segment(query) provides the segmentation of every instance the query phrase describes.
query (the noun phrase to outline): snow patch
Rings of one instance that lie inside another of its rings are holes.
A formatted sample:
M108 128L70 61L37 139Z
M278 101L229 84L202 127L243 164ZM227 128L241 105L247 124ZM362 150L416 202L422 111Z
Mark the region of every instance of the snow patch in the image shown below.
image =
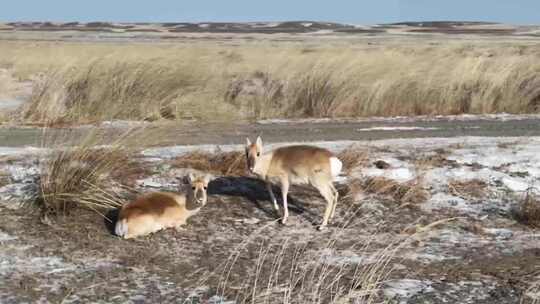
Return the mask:
M367 168L362 169L361 174L370 177L383 177L394 180L400 182L406 182L411 180L415 178L416 174L412 165L406 162L397 159L392 157L382 157L376 158L382 160L390 165L390 168L386 169L381 169L373 167Z
M510 239L513 235L514 234L512 230L507 229L503 228L484 228L483 231L494 236L498 239Z
M434 290L431 286L432 282L428 280L403 279L397 280L390 281L384 284L386 288L382 289L384 294L387 298L399 300L399 303L407 303L407 299L421 293L433 292Z
M23 155L36 154L41 153L46 151L46 149L33 147L0 147L0 156L8 156L15 155L19 156Z
M16 238L18 237L15 237L1 231L0 232L0 243L3 242L14 240L18 239Z
M426 131L433 130L437 130L440 128L430 127L409 127L389 126L387 127L383 126L379 126L381 127L376 127L364 128L356 129L356 131L364 132L367 131L404 131L417 130Z
M425 211L431 212L435 210L448 209L454 209L459 211L463 213L476 213L479 211L469 205L467 201L459 197L458 197L445 193L440 192L435 194L425 203L421 205L421 209Z
M502 179L502 182L506 187L515 192L523 192L528 190L529 188L529 184L525 182L519 180L515 178L507 177L506 177Z
M340 122L415 122L446 121L471 121L475 120L490 121L508 121L515 120L536 119L540 119L540 114L515 114L502 113L498 114L485 114L475 115L471 114L453 115L434 115L406 116L382 117L352 118L335 119L325 118L312 118L290 119L266 119L257 121L257 123L262 124L309 123ZM329 32L333 31L325 30Z

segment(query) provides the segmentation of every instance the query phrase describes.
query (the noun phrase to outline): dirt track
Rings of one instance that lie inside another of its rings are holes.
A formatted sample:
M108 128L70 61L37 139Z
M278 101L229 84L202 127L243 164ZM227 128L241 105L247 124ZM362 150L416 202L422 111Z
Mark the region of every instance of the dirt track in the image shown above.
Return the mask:
M504 137L540 136L540 117L530 117L518 116L502 117L480 119L476 118L466 119L450 119L446 118L434 119L387 119L359 121L297 121L246 123L196 123L170 124L160 127L167 130L168 135L162 145L192 145L209 144L213 145L236 144L244 144L246 136L262 135L266 141L276 143L285 142L338 141L348 140L358 141L376 140L398 138L417 138L438 137L443 138L465 136ZM34 146L39 145L42 129L35 128L0 128L0 147L11 147ZM71 132L84 132L85 128ZM47 132L56 132L53 128ZM120 124L115 126L124 126Z

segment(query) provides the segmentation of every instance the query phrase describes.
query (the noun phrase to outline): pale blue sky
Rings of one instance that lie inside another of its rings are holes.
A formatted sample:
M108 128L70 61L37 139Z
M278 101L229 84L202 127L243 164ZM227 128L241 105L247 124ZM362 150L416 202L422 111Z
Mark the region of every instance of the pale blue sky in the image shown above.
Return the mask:
M154 0L150 1L132 0L95 0L91 1L59 0L4 0L0 12L0 21L138 21L142 22L149 21L260 21L305 20L330 21L365 24L405 21L448 20L457 20L492 21L519 24L540 24L540 0L380 0L376 1L346 0L321 1L317 0L268 0L264 1L246 0L195 0L191 1L171 0Z

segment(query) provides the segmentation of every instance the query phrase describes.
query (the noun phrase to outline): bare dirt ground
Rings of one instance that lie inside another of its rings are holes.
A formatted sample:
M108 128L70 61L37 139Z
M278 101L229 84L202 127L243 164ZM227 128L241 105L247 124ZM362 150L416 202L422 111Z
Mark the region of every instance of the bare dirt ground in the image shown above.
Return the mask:
M414 240L402 243L393 253L389 263L391 271L379 291L379 300L386 298L392 303L530 303L539 296L534 284L540 279L540 235L537 230L519 221L514 213L527 192L538 195L540 142L538 137L491 138L487 137L458 137L443 139L398 139L356 142L356 148L369 151L368 161L354 168L338 184L342 196L336 220L327 231L320 232L314 229L321 219L324 203L317 193L304 187L294 187L291 194L291 221L285 226L279 223L263 186L256 180L246 177L217 176L210 184L209 204L180 231L168 230L135 240L121 240L110 233L111 223L95 213L82 211L44 223L39 217L18 206L32 185L36 170L30 156L6 155L1 164L6 177L0 191L0 276L3 283L0 287L0 300L4 303L38 302L65 303L89 302L138 303L172 302L177 303L224 303L251 289L246 279L257 273L265 285L272 272L271 266L258 268L261 252L269 256L284 256L280 279L255 302L276 302L286 289L287 265L301 246L304 259L331 267L344 264L362 267L373 264L373 254L409 238L412 230L418 232ZM166 147L152 150L146 157L150 170L136 180L140 191L177 189L176 177L185 174L185 169L174 167L174 158L186 151ZM428 197L407 202L367 187L353 196L347 196L347 187L356 178L363 181L380 176L401 183L420 179L422 189ZM481 180L485 185L472 192L458 186L454 181ZM237 262L231 269L226 288L221 288L223 273L231 256L237 257ZM322 145L338 152L351 142L328 142ZM374 163L378 159L389 164L381 170ZM341 279L346 281L354 273L347 273ZM114 223L114 211L107 215ZM242 146L230 146L234 150Z

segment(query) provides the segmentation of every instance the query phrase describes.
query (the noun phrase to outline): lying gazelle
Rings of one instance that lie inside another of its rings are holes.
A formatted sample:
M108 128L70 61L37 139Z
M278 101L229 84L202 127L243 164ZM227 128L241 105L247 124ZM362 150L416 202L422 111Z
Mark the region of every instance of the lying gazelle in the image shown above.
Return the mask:
M327 202L327 204L322 223L319 228L321 230L325 228L329 221L334 215L338 197L338 193L333 184L334 178L338 176L342 168L342 162L328 150L314 146L300 145L282 147L268 153L262 155L263 149L262 141L259 136L253 145L247 137L246 153L247 163L249 171L265 181L269 193L275 209L279 210L276 199L272 191L271 182L278 182L281 187L283 206L284 210L283 214L282 223L286 223L288 216L287 195L290 184L309 184L318 189L321 194Z
M207 188L211 176L195 177L191 172L188 176L190 186L184 193L158 192L149 193L140 197L134 201L123 206L121 210L116 224L115 231L116 235L120 236L126 239L149 234L167 228L178 228L186 223L188 218L199 211L201 207L205 205L207 201Z

